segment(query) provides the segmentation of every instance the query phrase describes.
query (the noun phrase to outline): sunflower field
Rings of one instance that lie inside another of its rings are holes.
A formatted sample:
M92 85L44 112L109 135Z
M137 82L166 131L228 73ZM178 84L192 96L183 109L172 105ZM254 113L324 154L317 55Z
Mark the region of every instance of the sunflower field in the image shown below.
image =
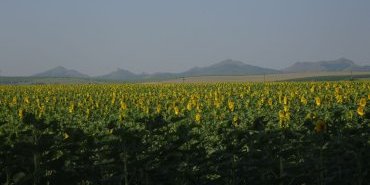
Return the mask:
M58 85L0 86L0 184L87 184L214 184L370 184L370 81L349 81L347 82L283 82L261 83L138 84Z

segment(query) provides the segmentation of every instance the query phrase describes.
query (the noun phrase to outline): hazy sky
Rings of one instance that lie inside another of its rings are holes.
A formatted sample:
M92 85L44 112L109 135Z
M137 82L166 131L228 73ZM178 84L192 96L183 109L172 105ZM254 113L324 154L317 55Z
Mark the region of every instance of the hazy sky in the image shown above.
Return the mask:
M344 57L354 60L358 64L370 64L370 0L181 0L34 0L0 0L0 65L1 75L28 75L43 71L60 65L71 69L75 69L90 75L102 75L118 68L123 68L138 73L144 72L183 71L195 66L206 66L229 58L243 61L250 64L279 69L298 61L307 61L328 60Z

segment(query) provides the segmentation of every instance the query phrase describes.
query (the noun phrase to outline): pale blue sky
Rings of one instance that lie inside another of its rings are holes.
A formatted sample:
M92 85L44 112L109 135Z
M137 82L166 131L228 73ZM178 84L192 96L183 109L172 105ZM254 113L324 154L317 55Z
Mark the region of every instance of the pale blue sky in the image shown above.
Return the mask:
M205 66L230 58L243 61L250 64L279 69L298 61L307 61L328 60L345 57L353 60L357 63L370 65L370 0L181 0L25 0L0 0L0 63L1 75L29 75L61 65L91 75L99 75L107 73L119 67L139 73L144 72L183 71L195 66Z

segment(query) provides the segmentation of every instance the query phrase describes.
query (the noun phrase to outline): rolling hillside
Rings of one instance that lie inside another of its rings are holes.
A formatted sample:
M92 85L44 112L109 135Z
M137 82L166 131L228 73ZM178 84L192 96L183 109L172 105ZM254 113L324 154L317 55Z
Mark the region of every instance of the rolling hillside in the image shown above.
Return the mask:
M64 68L66 67L59 66L52 69L48 70L44 72L33 75L33 77L65 77L82 78L89 78L89 76L85 74L83 74L75 70L69 69Z
M350 71L370 71L370 66L361 66L356 64L351 60L344 58L340 58L336 60L327 61L309 62L297 62L290 66L282 70L283 72L287 73L308 72L329 72Z

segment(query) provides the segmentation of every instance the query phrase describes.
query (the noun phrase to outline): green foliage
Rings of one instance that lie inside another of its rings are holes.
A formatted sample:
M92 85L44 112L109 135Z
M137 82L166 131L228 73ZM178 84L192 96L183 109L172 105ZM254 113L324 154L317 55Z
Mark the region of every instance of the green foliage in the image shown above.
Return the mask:
M370 177L368 157L370 153L370 131L368 120L359 128L340 128L341 122L334 122L324 133L316 133L309 127L298 130L287 129L277 130L267 130L263 128L250 128L246 125L236 127L229 123L207 126L179 121L174 123L162 122L160 126L153 128L149 124L139 123L125 123L113 122L106 127L112 132L102 133L86 133L82 128L72 128L57 122L48 122L42 119L38 119L33 115L27 113L24 119L24 129L16 133L5 132L1 134L0 169L0 179L2 183L11 184L280 184L365 184Z
M83 185L94 184L104 185L123 184L164 184L224 184L228 185L249 184L367 184L370 177L369 167L370 145L369 83L348 82L344 83L288 83L266 84L207 84L148 86L143 85L111 86L78 86L0 87L0 184L79 184ZM200 120L196 119L196 115L201 115Z

